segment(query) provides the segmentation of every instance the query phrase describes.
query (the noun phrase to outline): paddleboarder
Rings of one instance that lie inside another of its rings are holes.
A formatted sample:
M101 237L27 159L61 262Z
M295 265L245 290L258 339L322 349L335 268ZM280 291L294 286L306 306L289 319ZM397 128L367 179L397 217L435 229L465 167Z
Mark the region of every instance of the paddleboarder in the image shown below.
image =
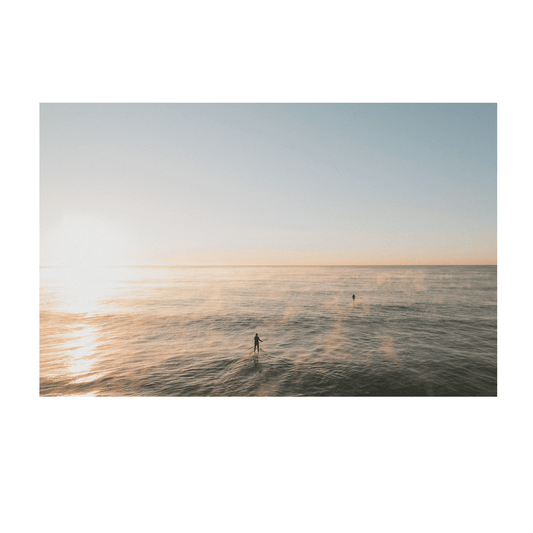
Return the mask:
M257 347L257 351L259 354L259 342L263 342L259 337L257 332L254 339L254 354L256 350Z

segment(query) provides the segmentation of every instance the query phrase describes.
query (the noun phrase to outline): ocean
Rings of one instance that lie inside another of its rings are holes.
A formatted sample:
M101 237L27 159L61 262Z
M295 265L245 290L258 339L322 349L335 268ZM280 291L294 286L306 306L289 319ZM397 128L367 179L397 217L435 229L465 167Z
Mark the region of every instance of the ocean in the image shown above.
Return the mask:
M40 268L40 396L482 396L497 396L497 266L384 266L266 267L200 267ZM253 353L255 333L262 339L260 354Z

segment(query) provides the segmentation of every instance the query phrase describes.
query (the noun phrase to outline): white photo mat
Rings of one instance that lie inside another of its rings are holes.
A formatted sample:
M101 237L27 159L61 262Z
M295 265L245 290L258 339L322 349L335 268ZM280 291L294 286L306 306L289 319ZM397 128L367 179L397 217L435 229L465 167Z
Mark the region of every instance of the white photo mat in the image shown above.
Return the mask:
M474 85L183 85L56 85L23 84L18 89L19 110L18 243L19 298L18 303L18 414L23 415L185 415L354 416L413 415L417 416L516 415L516 88L514 84ZM39 116L41 103L209 103L497 103L498 142L498 181L498 395L494 397L412 397L390 398L379 397L305 398L173 398L39 397Z

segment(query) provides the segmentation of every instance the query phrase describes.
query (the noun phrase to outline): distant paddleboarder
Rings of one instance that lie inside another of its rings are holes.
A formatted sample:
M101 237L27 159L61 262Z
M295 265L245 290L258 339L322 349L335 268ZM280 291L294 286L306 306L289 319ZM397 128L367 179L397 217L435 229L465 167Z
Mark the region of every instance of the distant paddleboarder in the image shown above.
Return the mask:
M352 296L352 297L353 302L356 298L354 293Z
M257 332L254 339L254 354L256 350L257 347L257 352L259 352L259 342L263 342L259 337Z

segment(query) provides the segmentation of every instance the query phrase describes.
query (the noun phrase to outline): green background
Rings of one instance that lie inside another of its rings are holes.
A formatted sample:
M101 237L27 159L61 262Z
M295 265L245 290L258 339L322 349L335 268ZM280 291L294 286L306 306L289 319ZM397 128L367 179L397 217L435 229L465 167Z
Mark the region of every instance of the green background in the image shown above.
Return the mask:
M506 418L52 418L16 417L16 88L18 83L150 82L185 83L341 83L451 83L517 82L518 148L526 142L530 116L530 20L517 2L493 4L485 2L322 2L152 2L8 2L0 10L2 48L1 129L4 257L2 386L2 523L7 531L421 531L521 531L527 529L531 476L531 423L522 381L531 374L530 349L518 337L518 417ZM531 198L531 186L518 178L518 198ZM518 311L531 289L522 281ZM527 228L524 215L518 214L518 227ZM517 316L522 324L527 311Z

